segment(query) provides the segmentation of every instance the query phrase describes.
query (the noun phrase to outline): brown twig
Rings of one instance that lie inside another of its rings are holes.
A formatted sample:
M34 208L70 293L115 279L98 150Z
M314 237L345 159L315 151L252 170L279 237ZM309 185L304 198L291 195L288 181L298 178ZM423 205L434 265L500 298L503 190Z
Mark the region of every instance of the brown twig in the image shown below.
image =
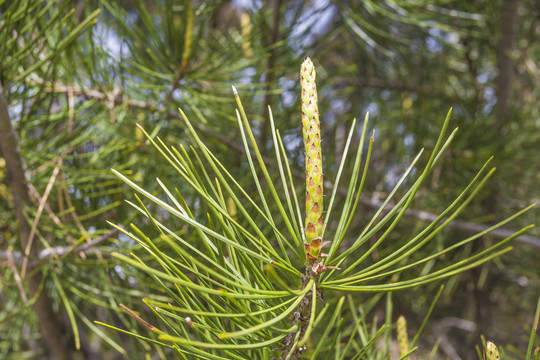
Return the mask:
M34 237L40 218L48 197L51 191L61 167L63 159L62 155L58 160L56 165L50 178L40 202L34 219L26 245L24 249L24 253L25 257L22 265L21 274L22 278L24 278L26 274L28 259L32 245Z
M68 255L69 254L78 254L82 253L87 254L100 244L109 239L115 236L119 233L119 230L115 229L95 239L88 243L83 244L76 247L70 246L60 246L43 249L39 252L35 258L30 258L28 264L29 268L34 268L50 258L56 258ZM15 265L20 266L23 264L25 257L21 252L0 251L0 261L10 261L10 257Z
M50 249L46 249L42 250L39 254L39 260L44 260L50 257L60 257L68 254L69 253L81 253L79 252L88 253L96 247L103 242L109 239L118 235L119 231L120 230L114 229L109 232L85 244L80 245L73 249L73 246L65 246L55 247Z
M47 213L54 223L59 226L62 226L62 222L60 218L55 214L49 205L48 202L45 202L44 208ZM33 185L32 184L28 184L29 191L32 198L33 197L39 204L42 200L42 199L40 195ZM75 239L68 233L64 233L65 236L71 244L75 244ZM61 207L60 212L63 212L63 209Z
M15 282L16 282L23 301L24 306L25 305L29 302L28 301L24 287L16 265L13 256L11 249L9 249L5 252L7 252L7 259L10 266L13 272Z

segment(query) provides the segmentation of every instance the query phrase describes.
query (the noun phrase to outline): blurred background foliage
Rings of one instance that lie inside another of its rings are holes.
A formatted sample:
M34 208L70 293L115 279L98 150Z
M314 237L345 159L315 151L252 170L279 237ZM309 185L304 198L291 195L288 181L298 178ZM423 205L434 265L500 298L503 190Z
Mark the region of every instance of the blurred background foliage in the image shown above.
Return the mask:
M10 122L16 133L25 170L27 201L21 201L10 184L8 155L3 144L0 171L0 357L7 359L45 359L55 341L59 349L56 358L112 359L160 358L164 350L94 325L95 319L143 333L145 328L119 309L120 302L132 309L141 309L140 299L153 289L152 280L110 257L112 251L142 253L134 243L112 231L105 220L128 225L133 214L123 202L130 192L109 170L114 167L149 191L156 190L155 175L177 187L170 167L153 151L134 124L138 123L170 144L190 145L177 109L181 106L204 139L237 179L249 178L236 124L231 84L238 88L262 149L272 151L267 110L269 104L301 184L304 157L301 137L298 71L303 58L311 56L317 68L326 181L334 178L351 120L370 112L375 144L365 192L353 223L359 230L422 147L432 148L447 109L453 107L452 127L459 126L459 136L414 203L407 222L397 233L408 235L441 209L465 186L485 160L493 154L497 172L468 210L429 246L439 249L540 199L540 106L540 3L534 0L342 1L236 0L232 1L142 0L101 1L67 0L0 0L0 80L3 99L1 122ZM482 334L501 346L506 359L522 359L540 288L540 233L535 230L515 241L515 250L491 263L449 280L419 344L427 350L439 342L436 358L471 359ZM420 325L439 285L394 294L394 315L404 314L411 330ZM51 340L39 311L49 311L55 318L62 337ZM539 211L535 208L510 225L515 229L538 221ZM385 298L368 304L365 309L384 320ZM37 285L26 284L27 273L42 276ZM496 234L483 237L484 247L502 238ZM30 246L22 234L25 227L31 231ZM461 257L478 250L471 247L454 256ZM14 216L20 207L27 224ZM199 216L205 216L205 209L194 204ZM397 246L401 239L398 235L390 241Z

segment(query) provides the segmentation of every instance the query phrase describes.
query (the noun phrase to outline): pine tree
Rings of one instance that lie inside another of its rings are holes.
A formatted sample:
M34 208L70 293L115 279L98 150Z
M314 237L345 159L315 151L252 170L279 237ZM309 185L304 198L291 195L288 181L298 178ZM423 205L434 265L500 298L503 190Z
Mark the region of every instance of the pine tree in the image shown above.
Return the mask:
M273 1L240 9L235 2L188 1L130 2L46 0L0 1L0 304L0 358L104 358L110 352L129 359L171 356L223 358L317 357L332 351L336 357L381 358L390 353L394 306L422 329L442 289L423 286L419 296L392 291L444 278L506 252L509 240L518 236L516 255L502 258L513 267L500 273L530 273L535 251L521 250L524 243L535 249L540 242L533 234L519 237L538 216L526 206L538 192L536 167L538 71L531 60L538 51L534 13L520 11L532 5L526 0L486 8L476 1L433 5L387 1L320 2ZM449 120L462 126L461 135L438 136L441 126L435 119L452 104L457 115ZM487 264L471 275L481 291L482 282L498 286ZM477 165L496 153L497 181L484 182L493 175L487 162L477 175ZM411 318L404 307L411 302L426 309L426 318ZM445 291L460 297L460 277L452 276ZM490 87L512 100L491 105ZM352 121L348 120L368 109L375 110L374 120ZM410 326L409 352L414 352L420 332ZM376 308L386 311L383 325L372 316ZM478 225L475 220L488 213L489 225ZM298 77L298 66L308 54L314 62L306 61ZM495 45L493 34L507 34ZM526 299L534 307L536 291ZM507 74L495 80L493 73Z

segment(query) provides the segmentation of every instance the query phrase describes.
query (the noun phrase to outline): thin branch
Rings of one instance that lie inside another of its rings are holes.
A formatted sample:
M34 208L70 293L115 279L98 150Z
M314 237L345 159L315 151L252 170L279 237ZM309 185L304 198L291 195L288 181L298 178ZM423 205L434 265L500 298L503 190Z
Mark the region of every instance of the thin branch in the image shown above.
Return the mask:
M26 275L27 265L27 260L30 253L34 237L40 218L48 197L51 191L56 179L62 165L63 160L63 156L60 156L55 167L47 185L42 198L39 204L31 229L26 245L24 249L25 258L22 265L21 275L23 279Z
M75 253L77 254L81 252L87 254L93 250L97 246L103 242L109 239L118 235L119 231L118 229L114 229L109 232L89 242L73 248L73 246L59 246L48 249L43 249L39 254L38 259L41 261L45 260L51 257L60 257L66 255L70 253Z
M457 220L454 220L447 225L450 228L461 231L471 233L478 233L487 230L490 226ZM428 212L409 208L405 212L405 216L421 221L432 222L439 216ZM540 238L530 235L522 235L515 240L530 245L540 250ZM489 234L494 237L503 239L509 237L516 232L507 228L497 228L497 229L490 231ZM373 209L378 209L382 206L383 202L376 199L371 199L365 196L360 196L359 201L366 206ZM348 191L344 188L341 187L336 191L344 197ZM326 188L333 188L334 184L328 180L324 182ZM294 171L294 175L298 177L304 176L299 172ZM395 205L392 203L388 203L386 208L390 209Z
M66 86L62 84L56 84L51 88L45 88L44 91L63 93L70 91L77 95L81 95L91 99L100 100L106 99L107 95L99 90L75 88L71 90ZM194 122L192 125L201 132L212 137L226 145L230 149L240 153L244 152L243 148L240 144L202 124ZM126 104L130 107L152 111L158 111L159 107L155 104L146 101L129 99L125 99L120 95L115 99L115 104L119 105ZM447 226L454 229L467 232L480 232L489 228L490 226L483 225L464 221L454 220ZM437 215L424 211L412 209L406 209L405 216L419 220L430 222L437 218ZM530 235L522 235L515 240L540 249L540 238ZM373 209L377 209L382 205L382 201L369 198L365 196L360 196L360 202L364 205ZM490 232L490 235L499 238L505 238L514 233L513 229L499 228ZM166 113L169 119L179 119L180 116L177 110L167 110ZM293 170L293 175L298 178L304 179L305 175L301 170ZM263 156L264 162L269 165L275 164L273 160ZM328 180L323 183L328 188L333 188L334 184ZM347 193L347 189L339 187L337 192L343 195ZM250 156L256 156L252 152Z
M76 247L70 246L59 246L41 250L36 257L29 260L29 266L34 267L51 258L56 258L72 254L79 254L81 253L88 254L93 251L95 247L107 240L118 235L119 231L118 229L114 229L109 232L95 239L88 243L83 244ZM11 261L18 266L22 266L25 256L20 252L12 252L8 251L0 251L0 262Z
M23 262L24 256L21 252L17 252L13 253L9 249L5 251L0 251L0 262L5 262L9 263L12 261L15 265L19 267L21 266ZM34 262L30 262L31 266Z
M49 205L46 201L44 207L47 213L54 223L60 227L62 226L62 222L59 217L55 214ZM40 203L42 199L40 195L36 189L32 184L28 184L30 195L39 203ZM74 244L75 240L72 236L65 232L64 236L66 236L66 237L70 243ZM63 209L61 209L62 213Z
M27 296L22 283L21 277L18 271L11 249L6 250L7 256L7 260L13 272L13 276L15 281L16 282L23 301L23 303L25 306L28 302Z

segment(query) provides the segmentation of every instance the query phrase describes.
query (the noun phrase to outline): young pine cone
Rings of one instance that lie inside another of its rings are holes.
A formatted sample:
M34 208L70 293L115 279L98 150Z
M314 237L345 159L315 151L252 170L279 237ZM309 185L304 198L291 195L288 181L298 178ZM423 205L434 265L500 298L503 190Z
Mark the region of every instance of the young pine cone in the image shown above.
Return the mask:
M305 147L306 159L306 216L305 221L306 245L306 255L308 259L313 261L320 257L320 253L322 245L323 209L323 184L322 161L319 116L318 107L317 103L318 99L315 81L316 74L314 66L310 58L306 58L301 67L301 89L303 135Z

